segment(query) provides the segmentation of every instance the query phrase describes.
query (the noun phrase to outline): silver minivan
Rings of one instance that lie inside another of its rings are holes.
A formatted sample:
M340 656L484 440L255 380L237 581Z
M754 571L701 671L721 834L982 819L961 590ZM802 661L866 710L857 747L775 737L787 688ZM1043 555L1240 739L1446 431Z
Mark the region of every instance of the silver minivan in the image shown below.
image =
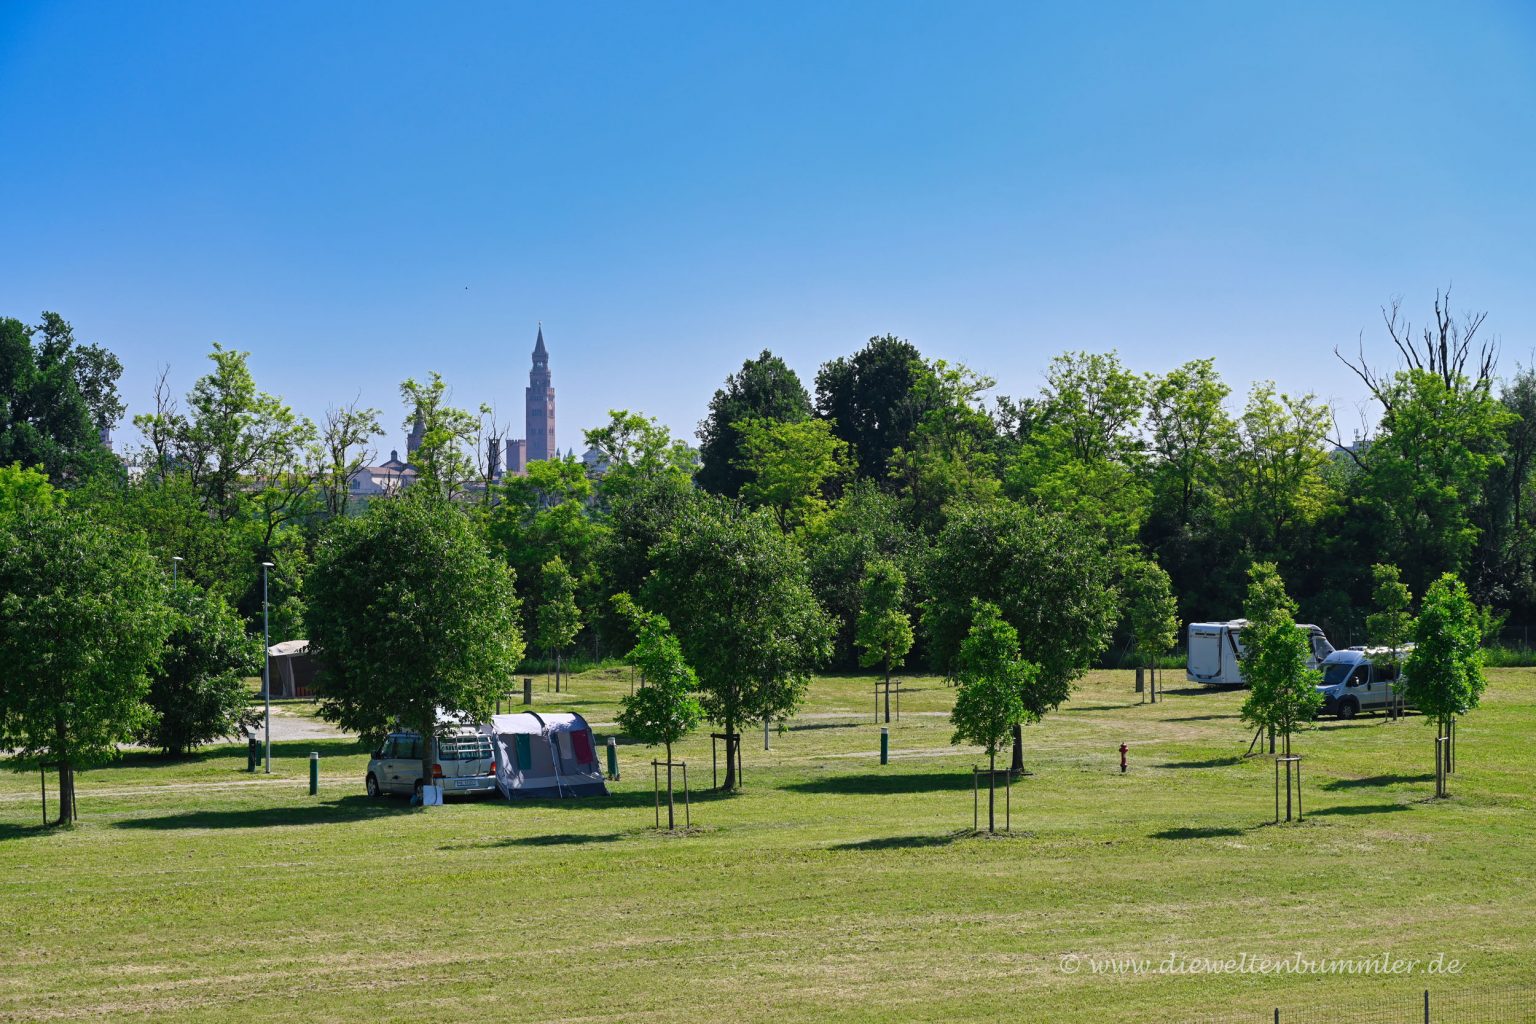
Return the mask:
M442 787L444 795L497 792L496 766L490 737L473 729L461 729L445 737L435 740L431 771L435 782ZM365 783L368 796L375 797L391 794L404 795L419 795L423 782L421 761L422 737L414 732L390 733L369 761Z

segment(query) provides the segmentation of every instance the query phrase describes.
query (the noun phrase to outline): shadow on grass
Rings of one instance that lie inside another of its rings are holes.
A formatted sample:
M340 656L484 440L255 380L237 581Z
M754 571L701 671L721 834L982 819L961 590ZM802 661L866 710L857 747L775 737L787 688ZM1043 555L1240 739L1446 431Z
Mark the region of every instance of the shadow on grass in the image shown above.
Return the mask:
M1213 714L1175 717L1170 717L1165 721L1174 722L1191 722L1225 720L1235 720L1240 716L1235 713L1230 714Z
M655 808L656 796L652 789L646 788L598 796L563 798L519 798L509 802L514 806L532 806L550 810L583 811L599 811L615 808ZM690 791L690 803L705 804L740 796L742 791L726 792L714 789L697 788ZM675 802L677 813L681 816L684 800L680 771L675 776ZM661 801L665 809L665 782L663 777ZM495 797L492 802L503 803L508 802Z
M1222 827L1185 827L1164 830L1152 834L1150 838L1170 840L1178 840L1229 837L1243 835L1246 831L1238 828Z
M1215 693L1231 692L1239 687L1209 686L1188 686L1179 688L1159 688L1159 696L1197 696Z
M1384 803L1367 805L1345 805L1320 809L1308 809L1305 813L1305 817L1332 816L1351 816L1398 812L1410 810L1410 805L1393 803L1389 804Z
M787 784L781 788L787 791L820 794L889 795L972 789L970 772L931 772L910 774L876 774L842 775Z
M1227 756L1197 761L1169 762L1157 765L1158 768L1179 769L1195 769L1228 766L1240 763L1243 759L1238 755Z
M623 839L624 835L620 833L590 834L569 833L516 837L499 840L459 844L451 844L439 847L440 850L488 849L524 847L546 847L576 845L584 845L616 842Z
M38 822L34 824L26 825L11 823L0 823L0 843L8 840L47 835L68 831L54 826L45 826L41 824L39 813ZM56 810L51 806L50 811Z
M1137 700L1128 703L1118 704L1086 704L1074 706L1069 705L1058 709L1064 712L1092 712L1127 709L1141 706L1145 703Z
M838 723L826 722L824 723L811 723L788 726L786 731L793 732L838 729L858 728L862 725L867 725L871 723Z
M209 829L280 827L353 822L406 813L411 809L406 801L375 799L364 796L350 796L339 800L308 805L228 810L198 811L123 820L113 823L116 828L149 830Z
M969 834L967 830L941 835L921 835L882 837L833 845L829 849L843 851L866 851L900 849L916 849L940 847L949 845Z
M1415 775L1391 774L1358 779L1338 779L1323 784L1322 789L1330 791L1337 791L1385 786L1402 783L1419 783L1433 781L1434 777L1433 773L1424 773Z

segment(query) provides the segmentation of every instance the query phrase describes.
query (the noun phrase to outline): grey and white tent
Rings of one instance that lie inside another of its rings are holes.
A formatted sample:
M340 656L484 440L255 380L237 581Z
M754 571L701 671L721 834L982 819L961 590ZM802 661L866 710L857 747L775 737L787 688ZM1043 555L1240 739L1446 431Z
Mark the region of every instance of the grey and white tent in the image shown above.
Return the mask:
M481 729L491 735L496 752L498 786L507 799L532 798L556 798L607 794L593 733L584 718L579 713L539 713L530 711L495 716Z

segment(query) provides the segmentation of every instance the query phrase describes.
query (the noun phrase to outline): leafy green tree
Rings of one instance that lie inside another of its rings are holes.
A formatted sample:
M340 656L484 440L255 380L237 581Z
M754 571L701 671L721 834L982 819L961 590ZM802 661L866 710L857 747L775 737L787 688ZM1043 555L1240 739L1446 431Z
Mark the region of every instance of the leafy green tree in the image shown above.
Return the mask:
M247 634L244 621L221 598L182 578L168 591L171 631L158 666L152 672L147 702L154 715L140 727L135 739L143 745L158 748L175 758L213 740L233 735L242 725L251 724L250 693L243 678L259 673L263 661L260 640Z
M584 438L588 446L600 452L607 465L599 486L600 503L607 506L638 490L660 483L673 485L692 481L697 465L697 456L684 441L672 437L668 428L651 417L625 410L610 410L610 421L603 426L585 431Z
M907 447L911 434L925 414L927 397L918 386L930 372L916 346L907 341L888 335L871 338L866 346L851 356L838 358L821 366L816 379L816 408L819 416L832 422L836 435L851 444L859 473L871 479L884 479L888 474L890 457L897 448Z
M354 482L364 466L369 464L373 456L371 445L374 438L384 434L379 418L380 411L373 408L362 408L354 401L342 406L328 409L321 432L318 452L322 461L316 479L327 514L333 517L347 513Z
M769 509L785 532L802 530L826 513L826 493L853 473L848 444L834 435L829 424L821 419L786 422L757 419L734 423L741 453L738 465L745 477L739 493L748 504Z
M1155 561L1138 560L1125 575L1122 586L1127 605L1127 616L1140 664L1144 667L1155 666L1157 657L1172 649L1177 642L1180 624L1176 602L1168 575Z
M1408 656L1401 681L1408 702L1416 706L1437 729L1437 739L1448 735L1454 720L1476 708L1486 687L1477 611L1464 584L1449 572L1432 583L1425 594L1414 630L1414 648Z
M1311 656L1310 636L1295 626L1294 604L1285 591L1284 583L1273 563L1256 563L1250 570L1250 583L1245 611L1247 623L1242 632L1244 649L1243 676L1250 688L1241 710L1243 719L1256 727L1273 729L1283 743L1283 754L1291 755L1291 734L1300 723L1313 720L1325 701L1317 687L1322 674L1306 666Z
M68 823L76 817L75 771L110 758L151 714L145 703L151 671L162 651L169 628L163 568L153 561L142 537L97 523L79 512L28 500L0 518L0 699L0 748L14 770L34 769L40 762L57 764L60 778L60 822Z
M428 488L443 498L454 498L464 494L465 485L476 475L474 448L480 429L480 422L474 414L449 404L450 397L447 385L435 370L424 383L409 378L400 385L400 393L408 414L403 424L410 430L419 421L423 430L419 446L411 456L411 464L419 471L415 486ZM481 415L488 415L489 407L481 407Z
M1237 446L1226 472L1224 528L1247 537L1257 552L1274 554L1284 550L1292 532L1310 526L1320 517L1332 495L1327 478L1329 459L1324 443L1330 418L1327 408L1317 403L1310 395L1295 397L1279 393L1270 381L1254 385L1241 418Z
M746 360L738 372L729 376L710 402L708 414L698 427L700 465L696 479L703 490L729 497L737 496L748 477L740 466L743 455L741 436L736 425L745 421L798 422L809 419L812 413L810 398L798 375L780 358L765 349L756 359Z
M883 672L885 687L885 722L890 723L890 680L892 668L903 664L915 641L910 618L904 609L906 580L899 567L890 561L876 560L867 565L863 581L863 601L858 620L856 642L861 649L860 663L865 667L879 667Z
M1099 539L1071 519L1007 500L988 505L957 509L933 546L926 575L927 597L921 619L935 668L953 677L962 641L969 633L974 599L996 603L1006 621L1017 631L1027 658L1039 667L1022 696L1030 721L1038 720L1069 698L1074 683L1108 647L1118 615L1118 597L1114 584L1116 564ZM1023 771L1022 729L1016 727L1012 771Z
M68 324L54 314L43 313L43 324L32 327L15 318L0 317L0 465L19 464L38 467L60 486L80 480L108 464L109 455L100 443L95 411L81 389L82 375L90 376L92 356L75 347ZM103 393L103 415L116 399L115 386Z
M992 379L975 373L962 365L951 365L939 359L915 379L910 402L921 411L916 425L888 457L888 478L898 486L917 524L934 533L941 527L950 505L987 503L1002 493L996 474L997 427L984 402L985 393L995 385Z
M51 508L59 501L59 493L52 487L46 474L36 468L25 468L18 464L0 467L0 517L16 512L24 507Z
M667 764L668 829L675 829L672 763L672 745L690 734L702 720L704 711L696 695L697 676L684 657L681 645L673 634L667 617L640 609L627 594L621 593L612 598L621 612L631 621L637 640L627 659L641 672L642 685L631 695L622 699L617 723L626 734L647 745L664 744Z
M813 590L823 605L835 618L837 627L835 662L839 667L853 667L857 661L855 646L857 619L863 604L863 582L868 564L875 560L888 560L895 564L911 582L919 580L924 566L926 538L909 524L899 499L868 480L856 481L820 520L801 539L809 560Z
M699 681L703 708L735 744L743 723L790 716L800 704L812 671L830 655L832 623L811 592L804 555L765 512L742 510L719 498L699 501L655 549L655 572L646 587L646 605L666 614ZM728 763L723 789L736 788L734 757Z
M1397 566L1386 564L1377 564L1372 567L1374 611L1367 616L1366 627L1373 644L1388 648L1388 656L1375 658L1375 664L1398 674L1403 660L1404 648L1411 642L1414 626L1411 610L1412 595L1407 586L1403 584ZM1401 684L1393 684L1393 714L1395 718Z
M1211 501L1218 487L1220 468L1236 447L1237 427L1223 407L1230 390L1215 370L1213 359L1193 360L1149 382L1147 412L1148 446L1153 468L1152 488L1156 501L1180 527L1190 525L1198 509Z
M560 692L561 672L564 653L575 640L583 625L579 608L576 601L576 582L562 559L557 555L541 568L541 600L537 616L538 628L537 638L541 647L554 653L556 660L556 693Z
M429 738L439 734L439 713L484 722L516 671L524 651L513 574L505 564L492 558L466 514L430 489L412 490L398 500L372 502L363 515L333 520L319 546L308 589L307 624L311 649L319 659L320 715L371 742L380 739L399 723ZM431 743L423 744L423 778L430 778Z
M1022 698L1038 668L1021 657L1018 634L1003 618L999 609L989 602L977 601L973 609L972 624L961 645L957 660L959 691L951 713L951 721L955 728L952 742L970 742L982 747L989 760L989 790L988 813L989 832L995 832L995 764L997 754L1012 733L1031 716Z

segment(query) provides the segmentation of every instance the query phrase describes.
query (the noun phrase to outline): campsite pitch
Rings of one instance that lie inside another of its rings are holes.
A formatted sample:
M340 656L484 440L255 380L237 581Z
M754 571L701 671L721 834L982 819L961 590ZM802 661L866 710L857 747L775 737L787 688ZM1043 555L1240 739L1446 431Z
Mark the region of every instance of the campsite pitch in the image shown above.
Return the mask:
M693 835L655 833L649 748L620 746L621 778L608 798L515 804L489 799L424 809L362 795L367 752L343 737L275 743L273 776L246 774L244 748L214 747L178 764L139 754L80 776L81 824L69 831L40 830L37 775L0 775L0 908L7 938L0 981L0 1020L395 1022L428 1020L805 1021L1181 1020L1241 1013L1261 1021L1274 1005L1363 1004L1421 990L1529 985L1536 938L1536 754L1536 670L1493 670L1484 707L1462 723L1452 800L1432 801L1433 733L1420 720L1323 722L1296 737L1306 765L1305 822L1274 827L1271 762L1241 757L1251 735L1236 718L1239 693L1188 691L1172 680L1164 703L1138 705L1127 673L1094 672L1068 705L1025 733L1028 776L1012 788L1014 837L1000 842L970 835L974 750L952 745L946 714L955 692L935 679L910 680L883 768L869 678L818 678L803 713L764 744L760 725L745 738L745 790L729 797L711 794L708 731L679 746L693 789ZM1461 965L1455 976L1158 971L1172 956L1195 962L1240 956L1353 958L1383 954L1427 961L1439 954ZM568 695L538 694L536 708L580 711L601 737L610 733L627 673L577 675ZM306 795L309 751L323 755L320 796ZM1120 743L1129 745L1129 772L1119 773Z

